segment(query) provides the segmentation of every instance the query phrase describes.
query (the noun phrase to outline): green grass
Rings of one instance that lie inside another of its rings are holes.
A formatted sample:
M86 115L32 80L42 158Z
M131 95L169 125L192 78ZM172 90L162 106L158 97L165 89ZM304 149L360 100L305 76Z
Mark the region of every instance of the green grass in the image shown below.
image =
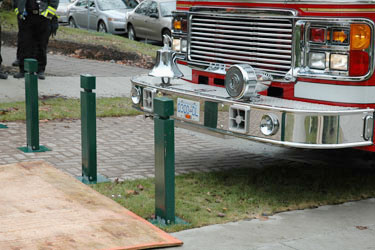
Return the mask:
M176 215L189 223L188 225L179 224L165 227L161 226L165 231L172 232L208 225L255 218L267 219L268 216L279 212L300 209L313 208L321 205L334 204L375 197L375 169L341 168L334 168L314 166L314 167L288 161L280 161L276 164L270 164L262 169L234 169L222 172L184 174L176 177ZM155 201L154 178L139 180L91 185L94 189L106 196L111 198L133 212L144 218L149 219L154 217ZM139 189L140 184L144 189Z
M39 100L39 119L42 120L69 119L80 119L80 99L68 99L59 97L57 98L47 98L43 100ZM142 114L133 108L132 107L132 101L128 98L98 98L96 108L97 117L112 117L136 115ZM10 103L0 103L0 121L4 122L25 120L26 115L24 102L12 102Z
M161 47L157 46L129 40L123 36L109 34L92 31L81 29L76 29L60 25L56 36L49 39L65 42L63 41L86 44L96 46L102 46L106 48L110 48L117 51L126 52L132 52L140 54L149 56L155 58L157 50ZM13 32L17 32L18 30L17 22L16 17L13 11L6 11L2 10L0 13L2 23L2 27L3 31Z

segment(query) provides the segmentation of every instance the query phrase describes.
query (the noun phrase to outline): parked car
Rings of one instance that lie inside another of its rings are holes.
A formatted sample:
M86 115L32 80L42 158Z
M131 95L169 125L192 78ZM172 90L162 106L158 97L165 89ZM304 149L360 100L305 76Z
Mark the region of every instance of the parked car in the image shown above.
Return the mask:
M74 0L60 0L59 2L58 9L57 7L56 12L59 17L58 19L59 23L68 23L68 12L71 5L73 4Z
M106 32L114 34L123 34L127 33L126 28L125 16L127 12L131 11L134 7L138 5L138 0L130 0L126 1L120 0L89 0L89 5L87 0L76 0L69 10L69 25L72 27L78 28L95 30L101 32Z
M166 34L171 36L172 16L172 11L176 10L176 0L144 0L133 10L127 13L127 17L126 18L127 22L128 38L131 40L137 40L140 38L153 40L158 41L163 41L163 35Z

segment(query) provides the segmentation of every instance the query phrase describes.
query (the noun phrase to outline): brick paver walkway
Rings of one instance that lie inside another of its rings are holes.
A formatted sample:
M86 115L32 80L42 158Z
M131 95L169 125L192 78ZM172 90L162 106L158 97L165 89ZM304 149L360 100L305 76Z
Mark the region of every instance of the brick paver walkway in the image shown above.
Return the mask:
M97 129L98 173L110 178L129 179L148 177L154 177L154 149L153 121L142 116L135 117L103 118L97 118ZM40 123L40 145L50 147L52 151L36 153L24 153L16 148L26 145L26 123L15 122L5 123L9 128L0 130L0 164L14 163L21 161L44 160L74 176L79 176L81 172L81 149L80 120L73 121ZM214 138L187 131L178 127L175 134L176 154L176 173L178 174L195 171L208 171L238 167L257 166L258 155L235 149L217 142L218 140L225 141L225 139Z

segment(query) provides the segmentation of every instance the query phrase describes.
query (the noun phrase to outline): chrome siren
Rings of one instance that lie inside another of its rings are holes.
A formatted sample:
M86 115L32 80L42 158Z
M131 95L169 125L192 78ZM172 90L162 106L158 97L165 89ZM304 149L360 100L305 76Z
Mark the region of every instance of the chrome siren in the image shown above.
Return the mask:
M181 78L183 75L181 71L178 68L175 61L175 52L170 49L170 44L172 43L172 39L168 35L164 35L163 38L164 47L160 49L157 52L156 62L153 68L149 73L148 75L156 77L161 77L164 84L169 84L171 79L177 78Z
M225 78L225 85L227 92L232 98L239 99L249 99L256 96L258 92L262 91L267 89L273 79L272 76L264 72L260 72L253 69L250 65L246 64L238 64L230 67L227 72Z

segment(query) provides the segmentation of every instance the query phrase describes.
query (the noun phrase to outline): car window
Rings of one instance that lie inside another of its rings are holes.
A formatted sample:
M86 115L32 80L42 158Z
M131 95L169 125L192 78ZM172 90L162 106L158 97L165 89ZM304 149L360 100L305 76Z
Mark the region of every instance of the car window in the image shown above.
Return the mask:
M159 16L157 3L154 1L152 1L148 9L147 15L149 16L154 15Z
M76 4L76 6L87 6L87 0L79 0Z
M135 0L123 0L123 1L125 4L126 8L132 9L135 8L138 4L139 3Z
M165 17L168 16L172 16L172 11L176 10L176 1L172 1L170 2L164 2L160 3L160 6L161 16Z
M120 9L124 9L126 8L125 3L121 0L97 0L98 8L103 11L108 10Z
M135 11L135 13L142 15L146 15L148 11L148 6L149 8L150 2L148 1L144 2L142 2L137 8Z

